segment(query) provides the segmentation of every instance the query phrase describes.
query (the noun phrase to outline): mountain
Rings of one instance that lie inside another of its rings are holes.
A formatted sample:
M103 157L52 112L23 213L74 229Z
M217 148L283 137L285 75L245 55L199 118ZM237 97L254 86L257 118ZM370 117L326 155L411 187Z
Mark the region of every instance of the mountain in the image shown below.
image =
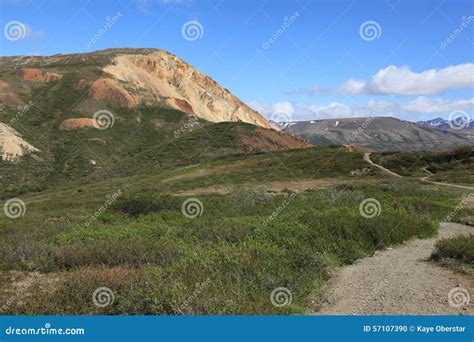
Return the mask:
M92 182L108 178L160 172L165 169L190 165L230 155L247 154L312 147L309 142L277 130L260 115L245 105L227 90L174 55L156 49L113 49L84 54L58 55L46 57L0 57L0 178L3 194L10 194L41 190L74 182Z
M421 127L433 128L435 129L451 131L461 134L467 134L472 136L474 133L474 121L472 120L469 121L455 122L441 118L436 118L431 120L421 121L417 121L416 124Z
M142 106L155 106L159 105L177 109L211 122L241 121L268 128L273 128L260 114L253 110L209 77L205 75L178 57L165 51L156 49L110 49L84 54L58 55L45 57L33 56L11 57L0 57L2 76L0 84L0 99L4 105L16 106L24 103L22 99L36 89L39 84L45 84L63 79L68 86L83 93L83 98L76 102L72 110L78 112L87 113L92 109L102 109L104 100L122 108L134 108Z
M444 150L463 145L473 145L473 138L453 131L444 131L389 117L364 117L362 118L348 118L306 121L286 123L279 123L280 128L285 132L294 134L317 145L349 145L360 146L377 151L411 151L434 150Z

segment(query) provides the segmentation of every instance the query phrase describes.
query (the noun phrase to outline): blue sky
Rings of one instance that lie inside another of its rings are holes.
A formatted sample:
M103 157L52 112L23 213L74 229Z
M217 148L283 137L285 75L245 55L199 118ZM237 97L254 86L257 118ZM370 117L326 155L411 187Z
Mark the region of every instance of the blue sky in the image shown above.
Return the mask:
M173 52L214 79L244 101L270 118L299 120L344 116L393 115L412 120L449 116L453 112L465 112L472 118L474 106L474 2L467 0L433 1L420 0L338 1L278 0L274 1L226 0L130 0L112 1L2 0L0 20L4 33L1 38L1 55L49 55L59 53L87 52L112 47L154 47ZM10 22L21 22L26 30L21 39L8 39L7 27ZM184 37L183 26L189 22L197 23L198 37ZM114 23L93 42L92 38L115 16Z

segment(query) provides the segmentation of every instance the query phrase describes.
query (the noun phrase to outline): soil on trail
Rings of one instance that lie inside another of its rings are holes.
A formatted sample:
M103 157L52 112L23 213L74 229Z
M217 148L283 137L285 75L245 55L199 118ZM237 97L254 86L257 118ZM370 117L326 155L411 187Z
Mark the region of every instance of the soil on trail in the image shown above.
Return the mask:
M317 315L474 315L474 305L471 298L471 304L460 307L453 307L449 305L448 298L449 291L455 287L460 286L472 294L474 287L474 278L442 267L429 260L437 239L450 236L474 233L474 227L452 223L448 223L441 226L437 238L412 240L400 247L379 252L373 256L359 260L352 265L340 269L334 277L328 283L321 301L311 312Z
M474 307L473 300L467 305L460 307L454 307L449 304L448 295L451 289L460 286L472 294L474 289L474 281L473 277L440 266L429 260L437 239L459 235L474 234L474 227L453 223L446 223L441 225L437 238L411 240L402 246L375 253L374 256L358 260L354 264L341 268L327 284L323 295L318 304L311 308L312 313L318 315L474 315ZM370 160L370 153L364 153L364 160L388 174L397 177L402 176ZM474 190L474 188L453 184L429 181L428 177L419 178L424 182L451 187Z
M428 176L419 178L421 181L432 184L444 186L457 188L467 190L474 190L474 187L467 186L463 185L453 184L449 183L439 182L429 180L430 177L434 174L425 168L422 169L429 174ZM404 177L386 168L381 165L377 164L370 159L370 157L371 153L364 153L364 160L373 166L378 168L383 172L389 175L401 178Z

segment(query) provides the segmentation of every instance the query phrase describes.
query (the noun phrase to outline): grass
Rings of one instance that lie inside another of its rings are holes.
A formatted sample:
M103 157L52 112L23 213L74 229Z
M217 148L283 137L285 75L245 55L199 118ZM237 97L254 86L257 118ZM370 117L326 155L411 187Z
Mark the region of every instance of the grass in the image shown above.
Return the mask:
M28 289L24 300L14 302L5 313L14 314L297 314L306 312L310 298L320 290L336 268L412 238L422 238L434 235L439 222L449 214L458 202L459 192L446 190L434 192L431 186L404 179L394 180L369 167L360 154L341 147L330 147L260 153L247 149L242 142L241 136L255 137L255 126L242 123L208 123L200 120L192 129L181 130L188 119L181 111L158 107L116 108L109 104L80 101L84 94L73 86L80 80L97 78L98 67L107 62L112 51L78 57L70 56L65 62L69 71L58 81L25 88L13 67L2 69L4 79L25 90L19 94L25 102L32 101L32 107L13 125L26 140L41 150L41 160L25 157L17 165L0 161L1 184L0 195L4 200L13 196L25 200L27 211L21 219L0 218L0 270L2 279L8 279L9 272L40 273L40 280ZM382 154L374 156L382 163L411 175L413 162L422 159L413 169L427 166L440 177L470 178L447 154ZM65 118L90 117L97 109L107 109L115 113L114 127L103 131L88 128L70 132L57 129ZM203 207L202 214L194 219L182 214L182 204L189 198L177 195L180 191L219 185L229 187L230 193L198 195ZM267 192L264 187L268 182L336 180L337 186L322 190ZM294 297L291 305L280 308L271 305L270 294L277 287L287 287ZM95 289L106 286L112 290L115 297L114 303L102 309L94 304L92 298ZM381 212L373 218L362 217L359 204L368 197L380 202ZM468 150L454 153L457 161L463 156L462 168L470 169L472 158ZM8 122L16 115L16 108L1 108L0 122ZM65 67L53 61L48 70L62 73ZM12 284L7 281L0 292L0 303ZM473 215L463 211L452 219Z
M435 246L435 249L432 254L432 259L438 262L442 265L474 276L474 234L469 235L461 236L442 239L438 241Z
M423 168L434 174L429 179L435 181L448 182L462 184L474 184L472 175L474 172L474 148L470 146L456 148L452 150L443 152L392 152L376 153L372 155L374 161L399 174L406 176L420 177L429 175Z
M27 215L17 220L3 220L1 232L5 239L0 242L1 270L36 270L55 280L51 286L37 285L31 289L28 300L11 307L8 313L23 314L296 314L304 312L311 294L319 291L335 268L371 254L376 250L416 237L423 238L436 233L438 222L455 206L456 198L449 194L434 193L422 186L410 184L405 187L387 182L373 187L352 182L325 190L271 195L258 188L237 190L225 195L203 195L198 198L203 204L202 216L194 219L186 218L181 211L181 204L187 198L157 193L125 192L94 220L90 220L100 208L100 200L91 203L80 193L68 200L50 198L29 204ZM90 301L93 291L102 285L112 289L116 297L114 304L105 308L98 308ZM294 300L289 307L275 308L269 298L272 289L283 286L291 290ZM382 204L380 215L370 219L360 216L359 205L364 198L375 198Z

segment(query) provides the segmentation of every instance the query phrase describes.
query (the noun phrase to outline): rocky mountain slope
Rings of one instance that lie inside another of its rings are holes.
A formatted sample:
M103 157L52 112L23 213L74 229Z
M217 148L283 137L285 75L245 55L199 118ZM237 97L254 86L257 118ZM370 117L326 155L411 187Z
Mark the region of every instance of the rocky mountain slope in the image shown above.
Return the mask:
M211 122L240 121L267 128L274 128L260 114L253 110L213 80L173 54L157 49L110 49L87 54L59 55L44 57L0 57L0 69L6 73L0 84L0 98L4 105L17 105L22 103L22 97L35 89L39 85L66 78L70 87L84 93L71 110L86 113L93 108L102 108L105 101L122 108L134 108L144 106L163 106L177 109Z
M0 158L5 161L16 162L22 156L26 154L30 154L35 153L40 151L36 148L23 139L19 133L9 126L0 122Z
M233 155L312 147L309 142L277 130L261 116L215 82L172 54L157 49L114 49L85 54L59 55L44 57L0 57L0 145L1 149L0 180L3 192L9 194L36 191L70 182L81 182L146 173L159 173L162 169L188 165L229 155Z
M464 118L460 118L465 120L461 121L457 121L453 122L442 118L436 118L431 120L421 121L417 121L416 124L421 127L431 128L436 129L450 131L460 134L466 134L464 135L474 136L474 120L467 121L467 117Z
M390 117L368 117L364 118L350 118L307 121L287 123L280 123L280 127L286 132L294 134L308 140L317 145L349 145L360 146L377 151L400 151L445 150L458 146L474 144L473 137L451 131L447 131L426 127L421 127L414 123Z

